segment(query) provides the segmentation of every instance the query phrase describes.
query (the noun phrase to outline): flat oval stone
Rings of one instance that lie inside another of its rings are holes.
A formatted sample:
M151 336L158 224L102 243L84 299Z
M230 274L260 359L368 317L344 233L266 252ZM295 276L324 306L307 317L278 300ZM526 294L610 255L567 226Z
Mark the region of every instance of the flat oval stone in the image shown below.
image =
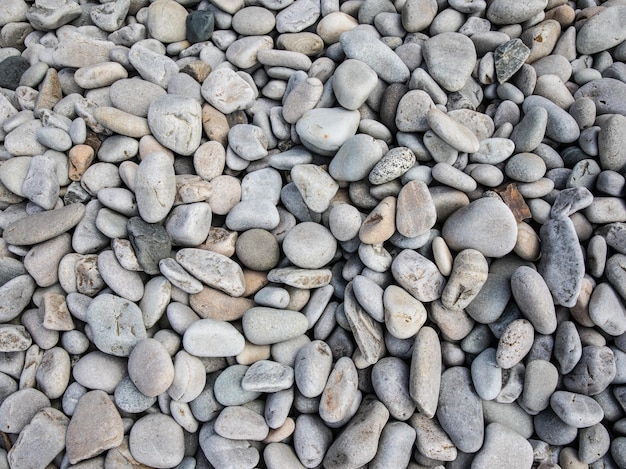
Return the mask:
M129 376L123 378L115 389L114 396L116 406L125 412L132 413L139 413L143 412L152 406L157 401L157 397L149 397L140 392L136 386L133 383Z
M592 321L605 332L612 336L617 336L626 332L626 310L616 291L607 283L601 283L596 286L589 301L589 315Z
M581 54L594 54L611 48L619 44L626 39L626 35L624 26L626 23L626 8L619 5L613 5L609 8L606 8L587 19L576 36L576 49ZM614 34L610 35L602 34L607 31L614 31Z
M283 249L285 254L290 261L297 266L302 268L313 269L320 268L327 264L334 256L336 249L336 241L328 229L316 223L310 222L305 222L297 225L288 232L283 241Z
M262 393L250 391L245 391L241 386L241 382L249 367L245 365L231 365L221 372L215 380L213 393L218 403L224 406L242 405L251 402L259 397Z
M487 18L495 24L510 24L521 23L533 17L545 9L547 4L547 0L534 0L520 4L510 0L498 0L491 3L487 11Z
M145 156L139 165L135 178L135 194L139 212L144 221L151 223L156 223L164 219L172 208L174 202L176 191L176 186L174 170L170 157L166 154L162 152L155 152Z
M377 144L374 138L366 134L357 134L345 141L341 146L331 161L328 170L330 175L337 181L357 181L366 177L377 162L382 158L383 154L381 146Z
M97 350L84 355L75 363L72 369L72 375L77 383L89 389L99 389L111 394L127 372L127 364L125 359L120 357L115 357Z
M513 274L511 278L511 291L522 313L533 325L536 331L542 334L551 334L556 330L557 324L555 309L549 289L543 277L535 270L526 266L520 266Z
M58 454L63 450L66 445L66 440L65 436L69 420L62 412L51 407L45 407L39 411L25 427L21 433L22 438L17 440L15 444L8 452L7 461L12 466L24 464L29 465L47 464L51 463Z
M111 85L109 93L112 104L117 108L128 113L141 117L147 117L150 103L159 97L166 95L166 91L161 87L149 81L138 78L131 78L118 80Z
M37 285L30 275L24 274L16 277L10 280L0 287L0 320L4 322L10 321L17 317L31 301L34 292Z
M359 120L359 113L356 111L351 111L340 108L317 108L306 112L296 123L296 131L300 137L304 146L315 152L319 153L323 155L332 156L351 137L355 135L358 128Z
M112 250L105 250L98 255L98 270L104 281L116 294L123 298L133 301L138 301L144 296L144 285L139 273L127 270L121 266Z
M413 250L402 250L393 261L391 268L392 275L400 285L418 300L424 302L429 302L437 299L441 296L445 283L445 279L433 262Z
M538 266L538 270L548 287L557 304L569 307L574 305L581 289L584 272L584 263L582 251L573 223L568 217L558 220L551 220L544 224L540 230L541 246L541 258Z
M365 102L376 86L378 82L378 77L375 71L363 61L352 59L347 59L338 66L335 71L333 81L333 91L339 104L344 108L350 110L356 110Z
M229 406L224 409L217 418L214 425L215 432L226 438L238 440L262 441L267 436L269 429L262 416L252 410L242 406Z
M198 358L181 349L176 355L174 359L174 378L170 386L167 391L169 396L176 401L185 404L190 402L200 395L206 383L206 370L202 361Z
M271 344L285 341L299 336L305 333L308 328L308 321L304 315L296 311L275 309L264 307L254 307L245 312L242 321L244 335L249 341L258 345Z
M353 361L347 357L341 357L335 364L330 374L321 397L319 405L319 413L324 422L331 424L342 421L346 417L358 395L358 377L356 368Z
M488 348L483 351L472 361L471 370L472 381L478 395L486 401L494 400L501 391L502 383L502 370L498 365L496 359L496 350L493 348Z
M87 312L87 321L92 331L94 344L102 351L117 356L128 356L136 344L147 337L142 315L140 308L134 303L115 295L107 294L101 294L92 300L89 304Z
M184 459L184 435L183 430L171 416L158 413L144 416L135 422L131 429L129 437L129 446L132 457L142 464L155 467L174 467Z
M324 467L332 468L349 467L359 467L373 459L376 453L377 445L375 444L379 439L382 431L389 418L389 412L383 404L369 395L361 404L355 416L329 448L323 461Z
M541 96L534 95L526 98L522 106L525 113L529 112L533 107L542 107L548 112L548 119L546 127L546 136L560 143L569 143L577 140L580 135L580 130L574 118L556 104L549 100Z
M291 388L294 382L294 368L271 360L260 360L250 365L241 383L242 388L247 391L273 393Z
M449 368L441 374L441 388L437 413L437 417L441 426L458 449L465 452L476 452L483 445L484 435L484 419L481 404L481 400L472 387L470 372L467 368L458 366Z
M524 388L522 397L522 401L525 407L533 412L538 412L547 408L550 404L550 397L554 392L558 384L559 374L557 368L548 361L539 359L537 360L532 360L528 363L524 380Z
M443 224L442 236L450 248L458 251L469 248L479 250L485 257L501 257L513 249L517 240L517 224L511 211L505 204L491 197L478 199L452 213Z
M415 413L409 420L411 427L415 430L416 438L415 444L420 454L439 461L453 461L457 459L458 453L457 449L448 436L441 427L436 419L430 418L420 413Z
M330 348L327 343L320 340L315 340L302 347L296 356L294 365L295 377L295 381L299 391L306 397L315 397L321 395L325 387L332 368L332 354Z
M415 408L415 404L409 394L409 368L404 361L396 357L385 357L380 360L373 366L371 378L373 387L376 394L389 410L390 415L394 418L401 421L408 420L414 412Z
M37 389L31 388L25 388L15 392L5 398L0 407L0 427L4 432L16 434L20 433L24 428L40 410L50 406L50 401L47 396Z
M330 202L337 192L339 186L325 170L316 165L310 164L300 164L294 166L291 170L290 175L301 196L303 201L310 210L317 213L323 212L330 206Z
M222 67L211 72L202 84L201 93L208 103L224 114L228 114L240 110L245 110L252 106L256 97L255 91L250 84L234 71L226 67Z
M245 281L241 267L229 258L221 254L203 249L191 248L183 248L177 252L176 259L181 265L193 275L204 283L235 297L243 295L245 288Z
M385 325L390 334L399 339L407 339L414 336L420 329L425 322L427 315L426 310L422 303L412 296L405 290L395 285L390 285L384 291L383 297L384 317Z
M428 418L432 418L436 412L439 398L442 363L441 346L436 331L430 327L423 327L416 335L414 344L410 370L409 383L409 393L414 400L418 411Z
M8 244L21 245L28 245L37 244L56 237L61 234L76 226L83 217L85 213L85 206L79 203L77 204L70 204L58 209L45 211L33 214L15 221L3 230L3 237Z
M243 350L245 343L244 337L228 322L215 319L206 318L193 322L185 331L183 337L183 347L191 354L198 357L222 357L235 356Z
M581 394L565 391L556 391L550 399L550 406L559 417L567 424L579 428L589 427L598 423L603 419L604 415L602 407L591 397Z
M396 228L401 235L409 237L415 237L430 230L434 225L436 221L436 209L431 195L426 184L420 181L411 181L403 186L398 196L396 207Z
M473 153L478 151L480 147L480 143L477 137L469 128L452 118L447 114L436 108L431 108L427 114L427 121L431 129L444 141L452 147L461 152Z
M576 393L592 396L596 395L605 390L615 377L616 373L616 367L615 356L612 350L606 346L592 345L584 346L580 360L570 373L564 376L563 383L567 390Z
M399 83L407 81L410 75L409 69L400 58L385 44L375 36L366 31L358 29L354 29L343 33L340 37L340 42L346 56L351 59L356 59L361 61L368 65L382 79L389 83Z
M128 359L128 373L133 383L142 394L149 397L155 397L167 391L174 379L174 365L166 349L158 340L152 339L146 339L138 343L133 350Z

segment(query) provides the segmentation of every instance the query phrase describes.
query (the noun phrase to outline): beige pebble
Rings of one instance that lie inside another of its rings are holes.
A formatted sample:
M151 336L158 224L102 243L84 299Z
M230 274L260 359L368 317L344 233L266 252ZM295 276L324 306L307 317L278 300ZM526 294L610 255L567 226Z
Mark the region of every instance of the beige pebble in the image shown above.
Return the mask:
M525 260L532 261L538 260L541 254L540 238L531 226L524 222L520 222L518 225L517 241L513 251L521 258Z
M44 293L42 306L43 312L43 325L47 330L66 331L73 330L75 326L67 306L64 295L52 292Z
M230 127L225 115L215 108L208 104L204 104L202 108L202 123L204 131L209 140L219 142L225 149L228 143L228 134Z
M112 107L97 107L93 114L99 124L118 134L136 138L142 137L151 133L146 118L139 117Z
M359 231L359 239L366 244L380 244L391 238L395 230L396 204L396 198L392 196L388 196L383 199L370 213L363 222Z
M204 249L218 253L228 257L234 255L236 246L236 242L238 238L238 233L235 231L230 231L224 228L212 226L206 239L199 247Z
M96 154L91 146L80 144L82 145L76 145L69 150L69 176L72 181L80 181L84 173L89 167L93 161Z
M432 244L433 256L436 264L440 272L445 276L449 276L452 270L452 264L453 260L452 255L449 248L442 237L438 236L433 239Z
M190 295L189 298L191 308L202 318L219 319L217 320L232 321L241 318L248 309L254 306L254 302L248 298L242 297L236 298L212 288L206 287L199 293Z

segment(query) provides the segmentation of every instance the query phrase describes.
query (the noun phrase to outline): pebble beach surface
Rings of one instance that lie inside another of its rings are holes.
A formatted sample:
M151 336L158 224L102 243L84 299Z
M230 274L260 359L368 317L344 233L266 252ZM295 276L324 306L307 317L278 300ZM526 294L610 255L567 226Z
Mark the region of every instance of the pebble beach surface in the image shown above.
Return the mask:
M626 0L0 0L0 468L353 469L611 469L626 467Z

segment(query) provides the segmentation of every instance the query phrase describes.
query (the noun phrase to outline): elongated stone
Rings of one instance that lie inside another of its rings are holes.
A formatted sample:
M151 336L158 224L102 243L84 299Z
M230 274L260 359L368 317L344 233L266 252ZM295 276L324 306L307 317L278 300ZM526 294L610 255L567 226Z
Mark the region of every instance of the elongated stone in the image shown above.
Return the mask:
M568 307L574 306L580 292L585 269L583 254L574 225L569 218L553 219L544 224L540 230L541 246L541 258L537 269L542 276L557 304Z

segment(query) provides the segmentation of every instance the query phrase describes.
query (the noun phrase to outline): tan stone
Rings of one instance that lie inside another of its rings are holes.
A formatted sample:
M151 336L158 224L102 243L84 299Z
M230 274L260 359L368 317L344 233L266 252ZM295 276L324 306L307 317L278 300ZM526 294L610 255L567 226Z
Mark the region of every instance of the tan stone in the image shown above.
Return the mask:
M230 257L234 255L236 242L238 237L238 233L234 231L230 231L220 227L211 227L209 234L205 242L200 245L199 248L208 250Z
M252 296L262 288L268 283L267 272L256 271L248 269L243 269L245 282L245 290L242 296L247 297Z
M392 196L388 196L381 201L370 213L363 222L359 232L359 239L366 244L380 244L385 242L394 234L396 226L395 222L396 212L396 199Z
M43 325L47 330L64 331L69 331L75 328L72 318L66 303L64 295L53 292L48 292L43 295L42 310L43 308Z
M228 134L230 127L225 115L221 112L208 104L204 104L202 108L202 124L205 133L209 139L221 143L226 148L228 141Z
M82 145L76 145L69 150L69 178L73 181L80 181L80 180L93 161L95 156L94 149L90 146L80 144Z
M217 290L205 286L200 293L189 295L190 306L200 317L228 321L240 319L247 310L254 306L254 301L250 299L243 297L236 298Z
M201 84L207 78L211 71L211 66L207 63L201 60L198 60L187 64L181 69L181 73L185 73L189 75Z

